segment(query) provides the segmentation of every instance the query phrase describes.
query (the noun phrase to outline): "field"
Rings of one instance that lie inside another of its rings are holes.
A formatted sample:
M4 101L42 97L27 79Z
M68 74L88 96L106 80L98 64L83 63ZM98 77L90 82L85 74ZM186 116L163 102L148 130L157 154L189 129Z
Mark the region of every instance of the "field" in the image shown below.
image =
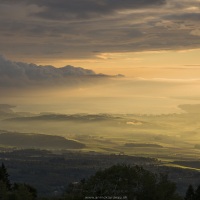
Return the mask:
M155 158L161 161L163 165L183 167L199 170L200 168L199 160L200 152L199 132L200 126L200 113L196 104L196 110L194 105L181 105L180 107L186 111L179 114L150 115L128 114L67 114L45 113L36 114L13 112L10 108L5 116L5 111L1 115L1 119L0 124L1 130L20 133L26 135L35 134L39 134L51 136L60 136L68 140L83 144L82 148L79 148L68 146L63 147L62 145L56 147L49 145L48 148L52 150L65 149L73 149L73 151L98 153L107 154L139 156ZM19 144L13 144L13 147L20 148ZM41 145L40 149L47 149L47 147ZM40 148L33 145L30 148ZM1 142L1 147L6 145Z

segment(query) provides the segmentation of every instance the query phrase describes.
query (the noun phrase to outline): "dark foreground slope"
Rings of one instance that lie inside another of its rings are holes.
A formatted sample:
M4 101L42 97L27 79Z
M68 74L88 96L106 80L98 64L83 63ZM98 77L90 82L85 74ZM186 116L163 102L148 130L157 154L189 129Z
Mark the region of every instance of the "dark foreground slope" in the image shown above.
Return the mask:
M178 193L184 195L189 183L191 183L198 186L200 178L200 172L193 170L162 166L162 163L156 159L122 155L108 155L93 153L82 153L78 151L74 152L70 151L58 151L53 153L45 150L35 150L27 149L25 150L3 149L0 152L0 163L3 162L7 166L10 176L11 182L25 183L31 185L37 189L39 196L49 196L62 194L66 189L69 183L74 183L78 182L82 179L86 179L92 175L97 171L110 167L117 164L124 164L132 166L139 165L154 173L163 173L169 175L169 179L177 184Z

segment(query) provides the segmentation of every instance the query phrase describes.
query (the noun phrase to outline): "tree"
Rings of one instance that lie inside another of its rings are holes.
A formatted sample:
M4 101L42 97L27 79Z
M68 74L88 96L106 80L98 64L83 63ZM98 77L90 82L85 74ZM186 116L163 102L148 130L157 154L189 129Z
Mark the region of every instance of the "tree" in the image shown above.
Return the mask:
M3 162L0 168L0 181L1 181L5 184L7 189L10 190L11 190L11 184L9 178L9 174L8 176L7 170Z
M8 200L9 196L9 192L6 185L3 181L0 180L0 200Z
M176 193L176 184L173 182L168 180L168 175L166 174L160 174L159 179L159 183L158 181L157 186L156 199L161 200L166 200L181 199Z
M189 185L187 190L186 193L184 200L195 200L195 198L194 189L192 185Z
M115 165L107 169L98 171L94 176L92 176L87 180L79 184L79 198L81 192L83 200L85 196L86 197L111 197L111 198L115 197L131 199L144 200L176 200L180 199L176 192L176 186L174 182L169 181L167 176L163 175L158 175L151 172L141 167L137 166ZM77 193L73 193L74 190L71 184L71 193L75 197Z
M15 183L12 189L13 193L13 196L15 196L15 199L21 199L19 198L23 199L23 197L28 196L24 199L28 200L31 199L29 200L33 200L37 198L37 193L36 189L31 186L27 184Z
M12 186L8 177L9 177L7 170L4 164L2 162L2 166L0 168L0 200L23 200L21 199L30 200L35 200L37 196L37 192L36 189L31 186L27 184L22 184L16 183L13 185Z
M197 189L196 189L194 194L195 198L195 200L200 200L200 185L198 185Z

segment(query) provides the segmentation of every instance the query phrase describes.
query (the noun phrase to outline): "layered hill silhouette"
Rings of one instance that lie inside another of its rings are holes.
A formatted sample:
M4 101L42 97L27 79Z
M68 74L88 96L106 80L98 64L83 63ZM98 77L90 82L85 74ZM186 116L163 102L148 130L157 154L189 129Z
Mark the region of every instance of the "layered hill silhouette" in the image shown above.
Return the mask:
M85 144L78 142L79 141L70 140L60 136L56 136L41 134L20 133L15 132L0 131L0 145L12 147L25 148L30 148L49 149L80 149L85 147Z
M157 144L145 143L127 143L123 145L126 147L138 147L145 148L143 147L154 148L163 148L163 146Z
M42 114L42 115L27 117L19 117L7 119L6 121L41 121L39 120L46 121L86 121L84 122L89 121L89 122L98 121L111 120L120 119L120 117L115 117L111 115L107 114L73 114L69 115L61 114Z

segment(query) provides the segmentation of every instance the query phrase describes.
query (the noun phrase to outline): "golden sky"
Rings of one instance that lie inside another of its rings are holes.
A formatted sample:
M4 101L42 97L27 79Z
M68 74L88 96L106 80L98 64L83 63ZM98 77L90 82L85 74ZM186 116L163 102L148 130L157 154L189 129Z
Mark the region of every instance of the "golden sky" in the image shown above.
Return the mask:
M52 65L56 67L62 67L68 65L78 66L94 70L99 73L114 74L120 73L129 76L153 77L190 78L195 78L199 72L200 60L199 62L200 44L200 27L199 23L200 15L200 4L199 0L148 0L141 1L137 0L96 0L92 1L88 0L56 0L43 1L36 0L2 1L0 3L0 24L1 28L0 33L0 53L11 60L29 63L35 63L39 65Z
M137 112L168 112L179 111L178 105L184 103L199 103L200 99L200 22L200 0L94 0L20 0L16 1L10 0L0 0L0 90L1 96L0 103L32 104L45 105L49 102L61 105L71 112L93 112L127 112L131 113ZM121 73L126 77L114 76Z
M112 74L123 74L129 77L137 77L154 78L159 77L164 78L198 78L200 71L200 60L198 55L200 55L200 49L190 49L192 50L168 51L159 51L137 52L105 53L99 54L96 58L83 60L75 60L77 59L69 60L51 61L55 66L60 67L64 66L65 63L70 63L74 66L80 66L92 69L99 73ZM39 63L45 65L49 63L49 60Z

